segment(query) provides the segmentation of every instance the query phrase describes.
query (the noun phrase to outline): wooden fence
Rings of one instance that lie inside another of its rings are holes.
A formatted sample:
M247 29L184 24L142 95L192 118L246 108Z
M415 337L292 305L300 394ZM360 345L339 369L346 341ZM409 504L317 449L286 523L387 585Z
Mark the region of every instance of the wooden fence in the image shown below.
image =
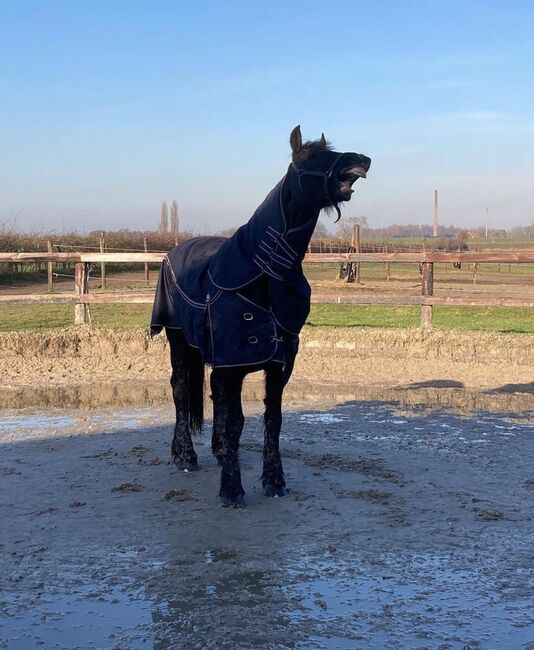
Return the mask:
M534 253L479 252L475 253L416 252L405 253L307 253L303 263L318 263L331 264L372 262L379 263L417 263L421 265L422 291L420 296L404 296L352 294L312 293L312 303L352 304L419 305L421 309L421 328L429 328L432 324L432 310L434 305L522 307L534 307L534 300L528 299L501 297L452 297L434 295L434 263L457 263L466 264L495 263L513 264L527 263L534 264ZM90 293L88 278L91 265L106 263L161 263L165 253L73 253L0 253L0 263L42 262L51 263L58 262L75 264L74 293L54 294L0 295L0 304L50 304L73 303L75 311L75 324L89 323L88 305L98 303L153 303L154 292L102 293Z

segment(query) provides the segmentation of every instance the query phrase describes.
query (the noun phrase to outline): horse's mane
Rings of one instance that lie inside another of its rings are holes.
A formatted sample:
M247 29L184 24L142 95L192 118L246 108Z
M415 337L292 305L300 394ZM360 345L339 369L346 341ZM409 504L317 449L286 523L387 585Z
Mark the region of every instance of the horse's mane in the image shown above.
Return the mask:
M330 142L326 141L326 145L321 143L321 140L308 141L304 142L301 148L295 156L294 155L295 162L302 163L309 159L314 153L321 151L327 150L332 151L333 147Z

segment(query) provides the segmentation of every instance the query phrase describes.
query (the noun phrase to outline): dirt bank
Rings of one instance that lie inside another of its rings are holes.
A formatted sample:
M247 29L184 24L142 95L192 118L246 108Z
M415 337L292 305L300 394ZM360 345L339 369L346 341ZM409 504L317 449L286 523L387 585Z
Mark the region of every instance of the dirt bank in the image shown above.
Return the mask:
M372 397L377 391L405 389L411 393L439 388L442 396L449 391L451 401L459 391L483 391L495 400L499 395L511 400L519 394L523 408L528 408L534 394L534 335L454 332L363 328L308 328L302 332L301 349L287 395L294 400L307 397ZM151 404L168 398L169 361L165 336L149 340L142 331L125 332L84 328L36 333L19 332L0 334L0 407L19 407L25 405L99 406L113 403L130 404ZM250 399L261 398L261 376L253 375L246 384L246 396Z

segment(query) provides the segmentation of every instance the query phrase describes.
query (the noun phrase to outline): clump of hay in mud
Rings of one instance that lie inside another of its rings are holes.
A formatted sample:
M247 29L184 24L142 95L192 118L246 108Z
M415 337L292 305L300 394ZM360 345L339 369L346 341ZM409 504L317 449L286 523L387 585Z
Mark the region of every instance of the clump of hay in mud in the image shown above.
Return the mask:
M164 499L166 501L178 501L178 502L190 500L192 495L186 490L171 490L165 494Z
M490 522L499 521L504 519L504 515L502 512L490 509L484 510L479 510L478 508L474 508L476 515L477 519L483 521Z
M144 489L142 485L134 482L126 482L112 488L110 492L127 493L140 492Z
M384 492L380 492L375 490L369 489L371 490L348 490L341 493L341 496L355 498L370 502L377 503L381 505L388 505L394 497L393 493Z

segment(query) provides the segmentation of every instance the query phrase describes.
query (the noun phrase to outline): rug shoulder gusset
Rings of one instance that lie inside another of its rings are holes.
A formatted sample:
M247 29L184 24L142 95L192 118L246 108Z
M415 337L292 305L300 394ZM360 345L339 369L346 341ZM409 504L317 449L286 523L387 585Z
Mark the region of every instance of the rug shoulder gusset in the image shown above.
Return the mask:
M284 238L287 228L281 197L283 179L270 193L254 213L248 222L239 228L214 256L209 267L210 278L218 288L229 291L243 288L264 274L282 282L298 262L299 254Z

